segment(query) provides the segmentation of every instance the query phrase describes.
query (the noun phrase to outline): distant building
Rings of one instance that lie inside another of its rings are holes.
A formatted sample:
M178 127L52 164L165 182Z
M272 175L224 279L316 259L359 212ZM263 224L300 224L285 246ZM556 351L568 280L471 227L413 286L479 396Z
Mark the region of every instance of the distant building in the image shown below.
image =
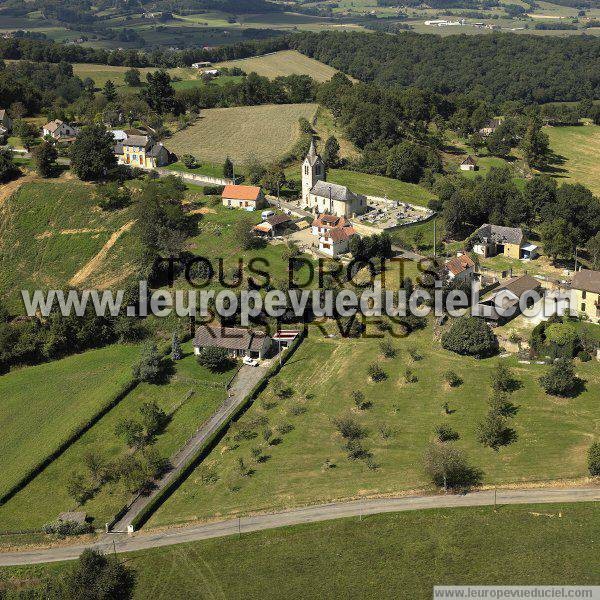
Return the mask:
M197 356L205 348L212 347L225 348L232 357L241 357L246 356L262 359L269 351L272 344L272 340L265 332L235 327L214 326L204 325L197 328L195 334L193 342L194 352Z
M571 310L580 316L584 316L594 323L600 323L600 271L582 269L574 275L571 284Z
M212 63L210 62L194 62L196 63L192 63L191 67L197 69L199 69L208 68L212 66Z
M314 212L319 213L326 213L341 217L349 218L361 214L367 210L367 198L363 195L356 194L344 186L324 181L318 181L310 191L308 203L308 208Z
M43 137L49 136L58 142L69 143L74 141L79 133L79 129L72 125L57 119L45 124L42 129Z
M222 202L224 206L249 210L254 210L260 208L266 204L264 193L260 187L256 186L234 185L226 185L222 194Z
M324 235L332 229L337 228L350 227L351 223L343 216L337 216L329 214L321 214L314 219L311 225L311 233L314 235L319 237Z
M444 273L448 280L452 280L468 282L472 280L476 270L476 266L472 259L466 254L460 254L448 260L444 265Z
M147 135L128 135L122 142L116 144L114 151L119 164L123 164L144 169L152 169L170 164L171 154L161 142L155 142L151 136Z
M473 245L473 252L486 258L495 256L501 254L510 258L528 260L534 259L538 255L537 246L526 241L523 232L520 228L507 227L488 224L484 224L472 235Z
M460 164L460 170L467 171L474 171L478 169L477 164L474 158L470 155L468 155Z

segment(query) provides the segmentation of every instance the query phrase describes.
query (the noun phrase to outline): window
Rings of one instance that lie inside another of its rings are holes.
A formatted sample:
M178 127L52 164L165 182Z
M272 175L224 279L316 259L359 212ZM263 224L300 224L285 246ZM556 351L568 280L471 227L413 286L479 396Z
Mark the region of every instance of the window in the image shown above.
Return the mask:
M582 299L586 299L586 291L584 290L581 295Z
M308 165L305 165L305 175L308 175L309 171L309 169Z
M584 312L586 311L586 305L587 304L583 303L581 305L581 311Z

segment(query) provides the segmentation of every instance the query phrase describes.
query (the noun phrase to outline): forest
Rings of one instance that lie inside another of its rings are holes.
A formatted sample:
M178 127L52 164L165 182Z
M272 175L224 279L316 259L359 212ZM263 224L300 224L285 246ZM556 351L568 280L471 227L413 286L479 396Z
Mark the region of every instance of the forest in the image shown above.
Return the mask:
M600 39L586 36L559 38L540 36L497 34L486 36L452 36L444 37L404 32L394 35L375 35L353 32L302 32L290 38L289 43L292 48L366 82L374 82L384 87L411 86L444 94L471 93L489 102L498 103L508 100L519 100L529 103L542 103L554 101L576 101L587 98L600 100L600 74L597 67L600 60Z

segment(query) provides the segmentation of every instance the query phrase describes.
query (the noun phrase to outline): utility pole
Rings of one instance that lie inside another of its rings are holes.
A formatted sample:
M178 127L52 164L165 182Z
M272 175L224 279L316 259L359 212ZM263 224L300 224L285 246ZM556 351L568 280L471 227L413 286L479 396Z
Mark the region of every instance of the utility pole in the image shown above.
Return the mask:
M497 510L497 485L495 485L494 492L494 511L496 514Z
M434 216L433 223L433 244L434 260L437 256L437 245L436 224L436 219Z

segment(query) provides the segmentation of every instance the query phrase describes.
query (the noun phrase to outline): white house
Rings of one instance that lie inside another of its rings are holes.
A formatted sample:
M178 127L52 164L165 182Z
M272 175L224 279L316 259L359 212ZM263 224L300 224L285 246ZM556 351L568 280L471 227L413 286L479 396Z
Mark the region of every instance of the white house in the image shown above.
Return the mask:
M70 124L57 119L56 119L45 124L42 129L43 137L49 136L57 141L64 142L73 142L79 133L79 129Z
M212 66L212 63L210 62L194 62L196 63L192 63L191 67L196 69L200 69L207 68Z
M171 154L161 142L155 142L151 136L145 135L128 135L123 141L115 145L114 152L119 164L124 164L133 167L152 169L170 164Z
M444 273L449 280L452 280L468 282L472 280L476 270L475 262L466 254L458 254L458 255L448 260L444 265Z
M460 170L467 171L473 171L477 170L477 164L474 158L470 155L468 155L460 164Z
M224 206L235 208L242 208L246 210L254 210L260 208L266 204L264 193L260 187L256 186L234 185L225 185L222 195L222 202Z
M358 235L352 227L344 227L342 228L334 228L328 231L319 238L319 251L334 258L342 254L349 252L349 247L350 241L353 236Z
M320 237L332 229L346 227L350 227L351 223L344 217L340 217L329 214L321 214L314 219L311 225L311 233L315 236Z

